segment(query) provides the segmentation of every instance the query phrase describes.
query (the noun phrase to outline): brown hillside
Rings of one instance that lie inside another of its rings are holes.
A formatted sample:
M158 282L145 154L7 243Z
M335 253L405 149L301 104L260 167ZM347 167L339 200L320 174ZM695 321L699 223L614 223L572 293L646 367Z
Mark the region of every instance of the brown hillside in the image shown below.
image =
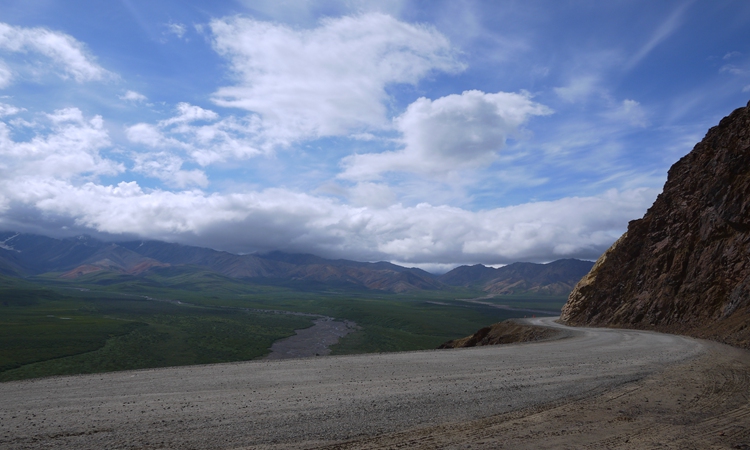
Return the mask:
M438 349L457 348L463 348L479 346L508 344L535 341L548 340L559 336L561 332L555 329L522 324L516 322L512 320L506 320L481 329L474 334L466 337L446 342L440 345Z

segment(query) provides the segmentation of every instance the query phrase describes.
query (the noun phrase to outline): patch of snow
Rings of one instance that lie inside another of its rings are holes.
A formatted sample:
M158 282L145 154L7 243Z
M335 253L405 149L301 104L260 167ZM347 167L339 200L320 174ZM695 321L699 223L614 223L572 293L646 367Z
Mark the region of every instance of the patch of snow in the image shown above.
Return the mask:
M0 241L0 248L7 250L19 252L20 254L20 250L15 249L11 246L6 243L11 240L20 235L20 233L16 233L15 235L8 238L2 241Z

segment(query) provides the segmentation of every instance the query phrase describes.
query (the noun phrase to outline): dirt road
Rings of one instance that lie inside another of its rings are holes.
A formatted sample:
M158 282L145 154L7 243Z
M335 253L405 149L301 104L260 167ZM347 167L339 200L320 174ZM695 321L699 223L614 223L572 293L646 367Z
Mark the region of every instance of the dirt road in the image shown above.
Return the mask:
M211 365L0 383L0 448L197 448L397 448L527 448L730 448L750 443L750 356L745 352L689 338L637 331L574 329L570 338L541 343L448 350ZM551 319L536 319L549 325Z

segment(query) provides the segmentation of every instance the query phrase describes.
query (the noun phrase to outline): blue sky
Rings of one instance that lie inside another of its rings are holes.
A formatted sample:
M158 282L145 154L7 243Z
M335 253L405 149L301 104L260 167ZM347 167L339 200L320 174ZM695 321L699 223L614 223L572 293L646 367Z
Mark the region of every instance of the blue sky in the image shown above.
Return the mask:
M281 250L360 260L386 260L439 272L460 264L504 264L516 261L545 262L567 257L595 259L653 202L666 178L667 169L703 137L707 129L750 98L750 4L744 1L348 1L100 1L9 0L0 4L0 218L1 228L59 236L87 233L107 239L153 238L243 253Z

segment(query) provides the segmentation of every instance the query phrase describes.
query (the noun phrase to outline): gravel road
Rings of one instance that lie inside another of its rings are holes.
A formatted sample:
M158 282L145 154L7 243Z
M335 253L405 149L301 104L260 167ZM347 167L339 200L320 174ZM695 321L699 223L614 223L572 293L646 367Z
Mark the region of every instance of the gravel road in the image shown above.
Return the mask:
M70 449L191 448L311 448L370 440L378 437L444 425L470 423L545 405L575 402L605 394L656 374L675 364L685 364L708 353L710 345L704 341L678 336L629 330L565 328L570 337L547 342L460 349L251 362L122 372L0 383L0 449L49 448ZM561 328L549 318L538 318L528 322Z

